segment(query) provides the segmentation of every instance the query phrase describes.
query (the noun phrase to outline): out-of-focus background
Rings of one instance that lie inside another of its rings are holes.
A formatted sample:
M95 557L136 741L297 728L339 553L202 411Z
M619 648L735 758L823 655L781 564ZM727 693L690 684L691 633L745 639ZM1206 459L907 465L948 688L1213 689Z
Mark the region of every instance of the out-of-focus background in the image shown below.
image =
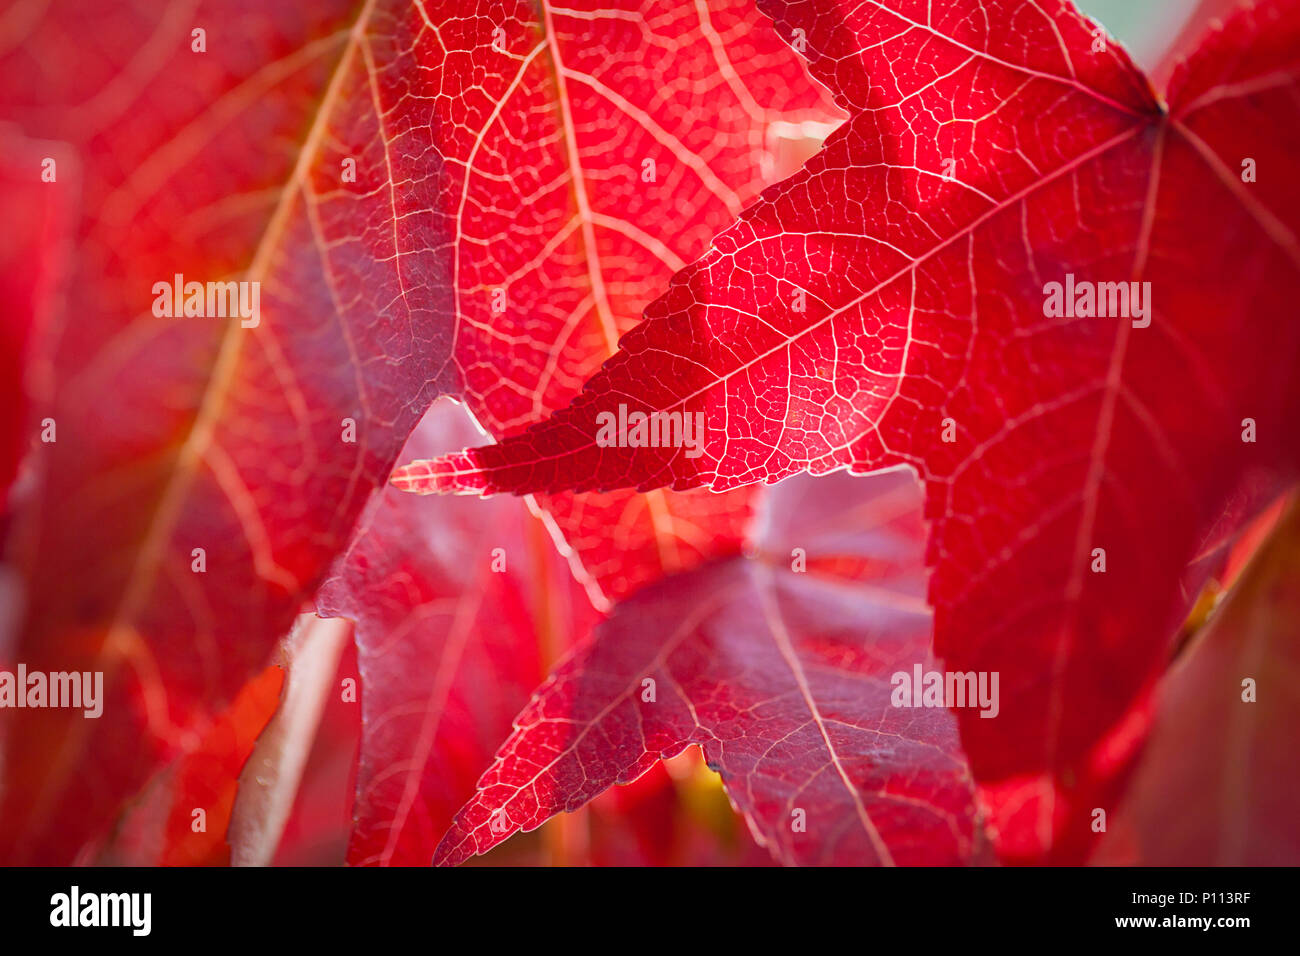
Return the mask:
M1167 48L1177 39L1203 0L1074 0L1080 10L1105 26L1109 34L1121 41L1140 67L1149 72L1154 71Z

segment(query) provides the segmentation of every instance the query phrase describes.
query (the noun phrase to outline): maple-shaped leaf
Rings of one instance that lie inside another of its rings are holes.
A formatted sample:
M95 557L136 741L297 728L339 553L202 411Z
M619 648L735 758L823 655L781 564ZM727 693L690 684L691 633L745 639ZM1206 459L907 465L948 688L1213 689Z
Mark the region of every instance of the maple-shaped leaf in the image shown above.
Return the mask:
M521 427L575 392L669 271L692 258L760 186L763 157L780 156L806 132L793 120L824 101L795 58L741 0L711 10L674 3L567 4L327 0L276 13L255 0L210 0L195 7L51 6L25 22L23 41L0 52L0 116L33 137L62 141L84 170L81 186L65 165L47 187L81 208L58 319L33 347L27 386L34 421L54 420L59 435L33 464L34 483L4 548L28 589L16 653L43 670L104 669L110 686L109 718L94 727L31 711L5 720L13 778L0 813L16 823L0 836L0 858L60 863L98 831L156 766L183 753L194 734L262 665L349 536L358 515L432 398L457 395L492 427ZM736 546L746 514L742 492L734 509L689 509L681 522L627 510L642 526L625 541L665 565ZM177 315L188 283L242 282L239 315ZM622 582L617 553L603 545L597 572ZM43 171L34 158L25 172L35 184Z
M438 149L465 164L460 228L452 255L457 302L468 327L458 337L458 361L466 373L464 399L481 424L502 436L571 399L662 285L788 163L784 155L827 126L831 111L827 97L747 0L707 6L657 2L520 7L485 20L482 29L443 31L444 59L429 64L431 86L444 74L455 80L469 67L518 67L517 84L476 138L447 134ZM349 552L353 558L384 550L358 570L347 562L325 589L323 609L359 620L370 713L382 714L363 742L361 796L349 859L355 862L427 862L433 845L537 679L539 636L525 615L494 621L518 603L519 574L489 575L483 563L464 563L445 545L435 563L417 550L442 522L459 530L454 540L488 544L493 520L510 524L496 532L514 541L528 522L513 508L495 509L496 518L462 508L420 509L398 498L382 505ZM601 605L660 575L739 548L750 513L748 492L734 494L562 496L542 502L543 515L594 599ZM440 617L422 618L396 598L374 607L375 595L395 585L379 573L400 563L401 596L484 602L454 628ZM484 701L473 683L493 675L499 698ZM399 717L412 703L440 732ZM428 668L446 669L444 684L429 688L421 676ZM437 443L436 429L420 440L438 451L455 446ZM391 771L395 753L410 763L400 774ZM470 597L489 581L494 598Z
M1291 733L1300 718L1300 699L1294 678L1297 661L1295 622L1300 619L1300 509L1293 503L1208 624L1162 681L1154 729L1128 796L1115 813L1097 861L1105 863L1176 866L1290 865L1300 856L1300 821L1294 805L1298 779Z
M511 721L573 636L587 633L596 615L540 525L516 499L480 503L462 500L419 501L390 488L367 508L355 537L320 590L319 613L354 620L362 689L363 725L349 862L355 865L427 865L439 840L511 727ZM448 404L433 407L407 443L412 453L454 448L475 432L462 410Z
M707 249L708 242L768 185L792 171L791 160L839 119L825 90L809 78L801 62L748 0L695 4L664 0L585 0L581 3L480 5L483 21L441 32L449 53L425 81L435 87L442 75L457 83L466 70L513 75L515 85L495 120L474 135L445 134L437 149L447 161L466 165L456 242L450 253L457 308L467 327L457 337L456 359L464 374L464 398L480 424L498 438L518 431L572 400L675 272ZM749 519L751 493L674 495L658 491L643 496L617 492L576 502L568 495L539 502L559 542L571 555L574 569L602 607L650 580L739 548ZM465 5L436 4L445 12Z
M972 861L982 850L973 784L957 744L956 722L946 709L895 706L896 673L930 670L930 613L923 601L921 493L912 474L901 471L862 481L843 476L789 482L772 495L768 521L751 557L718 561L650 585L616 605L610 617L555 672L515 721L516 727L439 847L435 862L453 865L490 848L518 830L531 830L558 812L575 810L615 783L626 783L693 744L699 745L759 841L785 863L931 863Z
M766 191L698 262L683 270L571 407L503 443L400 469L393 480L403 488L477 493L700 486L721 490L796 474L912 463L926 479L937 652L955 669L1001 672L1006 703L998 721L961 716L965 746L981 781L1008 783L1042 774L1067 781L1097 742L1117 726L1167 659L1179 578L1229 497L1254 470L1295 475L1296 447L1287 435L1300 407L1292 376L1300 355L1300 330L1290 318L1300 289L1300 192L1293 188L1300 142L1300 4L1287 0L1251 4L1206 38L1159 98L1124 53L1067 3L877 0L850 7L826 0L794 4L760 0L782 34L805 47L813 70L851 116L797 175ZM620 408L658 417L658 435L703 418L703 450L621 429ZM1099 286L1108 316L1096 315Z

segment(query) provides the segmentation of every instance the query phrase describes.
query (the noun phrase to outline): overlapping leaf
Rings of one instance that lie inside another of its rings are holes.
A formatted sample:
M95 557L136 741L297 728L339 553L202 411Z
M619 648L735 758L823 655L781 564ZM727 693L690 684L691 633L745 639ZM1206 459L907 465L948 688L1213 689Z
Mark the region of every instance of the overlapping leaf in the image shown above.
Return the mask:
M957 863L979 858L983 845L970 776L958 746L955 720L945 709L898 707L891 700L894 673L930 667L930 614L923 601L921 492L910 473L898 472L862 481L846 477L795 480L778 488L754 556L713 563L651 585L617 605L611 617L563 664L516 719L516 727L439 848L435 861L454 865L520 831L533 829L557 812L576 809L615 783L627 783L692 744L700 745L757 838L783 863Z
M1300 287L1300 194L1296 190L1300 4L1274 0L1247 7L1205 40L1159 99L1121 50L1066 3L876 0L857 3L760 1L784 36L806 44L812 72L830 85L851 116L800 173L765 193L700 261L684 270L573 406L504 443L398 471L403 488L481 493L657 486L726 488L843 467L863 471L909 461L926 479L938 652L956 669L1001 672L1007 704L998 722L963 717L964 740L978 776L1003 785L1040 775L1066 787L1101 739L1116 730L1167 659L1179 577L1232 493L1256 471L1294 476L1297 450L1286 435L1300 408L1291 374L1300 359L1300 333L1290 318ZM704 455L691 460L681 447L629 449L600 444L597 416L620 403L647 413L703 413L708 429ZM1084 282L1150 282L1150 321L1047 315L1047 284L1072 276ZM1037 811L1046 844L1055 814L1050 795Z
M214 0L158 10L109 5L86 11L63 5L5 22L19 34L0 39L0 115L32 136L67 142L86 171L73 259L59 322L32 352L34 419L54 418L60 437L34 466L38 481L5 548L27 583L26 617L15 652L34 668L106 670L112 692L105 721L94 726L29 712L7 721L10 775L0 853L7 860L67 861L159 763L182 753L218 707L259 668L350 533L358 514L429 402L440 393L461 396L493 428L519 427L575 391L669 270L690 258L760 185L762 158L781 153L780 125L823 101L794 58L739 0L714 8L634 2L600 12L517 3L326 2L277 11L247 0ZM667 567L737 545L745 508L638 511L626 508L639 528L623 542ZM182 280L260 282L260 316L250 320L156 317L154 283ZM620 588L654 576L627 573L607 544L594 564ZM74 179L68 168L51 188L69 200Z
M464 399L482 424L503 435L569 399L585 376L593 372L675 268L696 254L806 138L805 128L828 118L828 104L794 57L746 1L702 6L645 2L501 10L485 7L478 21L426 6L448 55L428 67L454 81L478 67L516 71L510 93L487 123L454 122L437 149L455 167L464 166L456 243L450 251L457 309L467 328L457 334L457 363L464 372ZM602 603L661 575L738 548L749 514L749 495L659 495L620 494L543 502L547 518L595 599ZM396 719L382 740L367 734L363 756L361 819L350 855L354 862L428 860L428 841L445 827L447 808L437 807L437 794L462 800L444 750L475 749L450 732L432 737ZM383 687L369 698L385 716L430 695L418 675L446 664L441 642L480 640L430 620L409 630L388 617L408 614L400 600L366 610L384 584L370 575L351 580L346 572L326 590L325 608L367 621L363 642L385 646L404 666L391 672L368 653L364 670ZM436 520L449 520L469 538L468 524L485 519L459 509L415 509L393 501L366 533L372 544L413 560ZM479 648L478 679L503 666L495 687L529 690L541 675L530 671L531 652L510 653L511 640L535 648L534 628L519 620L494 626L496 643ZM472 738L498 726L468 703L479 698L455 664L433 719ZM461 579L441 566L409 569L402 576L451 600L458 584L474 592L479 580L492 580L501 593L484 604L486 613L505 613L522 581L515 575ZM398 779L406 795L372 794L371 767L390 772L394 753L408 750L407 729L428 749ZM504 691L493 705L512 715L522 701ZM473 780L484 767L467 759L460 766ZM402 133L395 149L398 164L408 163ZM470 620L456 626L474 630L488 625ZM406 831L413 800L419 815Z
M467 70L513 73L517 85L494 122L474 136L454 136L438 148L449 161L466 166L452 270L458 312L468 327L456 340L466 400L481 425L498 437L517 431L571 400L678 269L705 250L709 240L767 185L790 171L792 158L828 129L835 113L828 98L749 0L694 4L653 0L587 1L570 5L480 5L478 21L461 22L464 3L437 4L428 15L455 25L441 34L458 57L437 66L453 76ZM560 496L541 503L596 602L604 604L661 575L737 549L750 515L750 494L678 496L658 492L650 495Z
M542 528L519 500L484 503L450 500L423 503L390 488L368 508L355 538L322 587L317 603L321 614L346 616L355 622L363 696L363 730L349 859L350 864L427 865L441 836L510 729L512 719L573 636L587 633L595 616L584 592L576 585ZM449 405L432 408L406 446L423 451L455 447L475 433L461 410Z

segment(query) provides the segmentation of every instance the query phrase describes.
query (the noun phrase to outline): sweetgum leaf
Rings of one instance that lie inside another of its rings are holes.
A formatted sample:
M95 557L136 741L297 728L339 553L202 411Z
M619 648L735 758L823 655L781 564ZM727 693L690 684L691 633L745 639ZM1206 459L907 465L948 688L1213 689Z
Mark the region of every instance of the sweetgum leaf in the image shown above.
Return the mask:
M1093 29L1068 3L876 0L857 5L761 0L783 35L806 44L813 74L828 84L851 117L798 174L765 192L700 260L681 272L574 404L504 443L399 469L399 487L479 494L660 486L731 488L799 473L913 464L926 480L937 651L953 669L1000 672L1006 703L998 721L962 715L963 741L980 782L1006 787L1043 774L1052 782L1074 779L1101 740L1117 730L1168 659L1180 577L1233 495L1257 471L1289 481L1296 475L1297 447L1287 436L1300 408L1292 373L1300 357L1300 330L1290 318L1300 289L1300 168L1300 3L1272 0L1242 8L1179 68L1162 100L1114 43L1096 44ZM621 404L646 413L701 413L707 426L704 454L692 460L682 447L630 448L599 441L601 416ZM1150 322L1046 315L1048 282L1150 282ZM1050 788L1037 809L1046 846L1056 815ZM1247 418L1256 426L1256 441L1242 441Z
M349 862L354 865L428 865L439 839L487 766L516 714L573 635L586 634L596 617L585 595L522 502L511 499L482 503L460 500L420 501L389 488L368 507L355 537L321 588L317 603L320 614L354 620L362 688L363 725ZM407 443L410 451L453 448L475 433L462 410L448 404L433 407Z
M977 860L984 851L972 780L958 746L955 719L944 709L893 707L891 675L930 667L930 613L923 601L921 491L910 473L896 472L861 481L844 476L793 481L776 489L768 524L751 557L715 562L652 584L616 605L611 617L557 669L515 721L516 728L440 845L434 862L453 865L487 850L518 830L532 830L557 812L576 810L614 783L627 783L693 744L699 745L758 840L781 862L837 864L950 863ZM806 572L791 562L794 548L803 548Z
M504 50L493 50L479 27L442 32L441 42L471 64L493 69L518 52L519 84L479 142L451 137L438 148L474 164L461 197L461 228L452 252L457 304L469 327L457 343L466 373L463 398L481 425L504 435L572 397L671 275L789 162L784 154L833 119L830 100L747 0L707 6L657 2L569 5L483 21L502 25ZM387 559L366 558L366 573L344 566L323 593L323 609L362 621L363 671L372 690L366 711L384 715L417 707L446 732L422 733L422 723L379 717L363 742L359 820L349 857L354 862L427 862L432 845L475 777L538 678L536 653L510 647L536 648L534 625L519 617L492 623L493 639L457 633L437 618L406 626L412 610L397 597L374 604L387 585L373 568L391 569L400 554L407 602L437 594L447 601L490 580L493 591L472 626L479 629L518 601L519 577L487 575L480 562L468 578L417 553L443 521L467 547L497 521L471 509L424 508L392 500L362 532L368 543L350 548L351 557L383 549ZM739 549L750 514L750 493L559 496L540 502L546 520L590 594L601 605L663 575ZM474 661L459 671L444 646L467 642ZM481 701L472 683L493 673L500 700ZM425 82L467 69L450 55ZM423 674L448 666L446 683L431 694ZM390 771L397 754L412 765L398 775ZM529 521L508 507L509 522ZM396 667L375 657L379 646ZM519 531L500 531L512 544ZM507 343L502 328L517 329Z
M463 157L475 172L466 178L453 264L457 308L478 338L457 339L467 403L481 425L498 438L518 431L572 400L675 272L707 249L708 241L766 186L792 171L790 155L840 119L829 98L749 0L694 4L658 0L586 0L577 4L518 6L502 21L495 6L479 5L502 30L502 53L493 50L476 29L445 31L442 38L478 68L497 70L501 61L518 64L518 87L494 123ZM576 501L566 494L539 502L558 540L571 553L574 570L601 606L662 575L738 549L750 516L751 493L674 495L660 491L640 497L623 491ZM503 320L516 334L502 337Z
M61 313L31 352L28 420L56 419L60 440L40 449L34 492L18 512L4 552L26 583L26 612L13 652L35 669L104 669L110 686L107 718L93 727L56 713L5 715L9 770L0 859L62 863L106 827L126 797L161 763L178 757L257 669L349 538L358 515L431 400L457 395L493 430L518 429L572 396L671 271L692 258L780 166L803 117L828 117L826 95L747 3L480 3L336 0L285 7L246 0L210 0L195 7L53 6L21 19L22 42L0 44L0 118L34 137L63 141L85 171L81 188L67 166L49 189L81 209ZM648 510L624 496L618 519L634 526L616 545L590 545L594 523L616 513L555 505L554 526L596 553L587 583L615 595L662 572L739 545L750 495L741 491L728 506L687 504L680 519L661 495ZM229 319L155 318L155 282L258 281L261 313L254 328ZM207 571L191 571L194 548L206 550Z

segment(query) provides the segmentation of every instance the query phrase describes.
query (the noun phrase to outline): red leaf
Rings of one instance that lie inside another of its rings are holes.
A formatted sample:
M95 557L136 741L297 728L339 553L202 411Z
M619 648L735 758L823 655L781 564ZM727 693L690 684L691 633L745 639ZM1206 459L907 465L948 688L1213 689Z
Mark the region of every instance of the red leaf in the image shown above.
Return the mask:
M1100 862L1172 866L1265 866L1293 864L1300 854L1300 819L1294 809L1298 775L1291 732L1300 722L1300 700L1294 682L1297 654L1294 629L1300 614L1300 509L1293 504L1210 623L1161 683L1157 721L1127 800L1121 806L1099 858Z
M611 603L664 576L690 569L710 559L738 554L754 513L754 497L747 488L718 495L707 491L671 492L656 489L643 494L628 491L540 496L539 502L560 550L569 555L572 573L586 587L594 606L606 611Z
M1300 290L1300 194L1293 187L1300 142L1300 3L1272 0L1242 10L1174 75L1165 109L1119 48L1093 51L1092 27L1067 4L953 2L940 7L898 0L842 8L831 0L793 4L762 0L784 36L803 30L814 74L829 83L852 115L801 172L763 195L701 260L682 272L573 406L502 444L400 469L394 481L405 488L476 493L700 486L721 490L798 473L912 463L926 476L937 649L956 670L1000 671L1007 705L997 722L963 717L963 738L978 776L989 784L1031 774L1070 777L1167 661L1180 575L1232 494L1256 468L1295 474L1296 448L1287 435L1300 407L1291 377L1300 355L1300 330L1290 318ZM709 428L701 457L690 459L683 448L601 447L598 416L622 404L643 412L702 413ZM1150 327L1117 318L1045 318L1047 282L1151 282ZM1243 159L1273 173L1243 183ZM1257 443L1241 440L1246 417L1257 424ZM1097 547L1105 551L1106 573L1094 571Z
M454 268L458 306L471 329L494 329L512 317L522 333L507 341L499 333L457 340L468 405L481 425L498 438L519 430L573 399L676 271L706 250L708 241L766 186L792 170L787 154L809 136L803 127L826 133L838 117L828 97L749 0L716 0L708 5L646 0L611 5L603 0L584 0L576 4L524 6L503 24L505 49L520 59L520 85L487 138L466 139L464 160L481 173L467 182ZM601 607L650 580L738 550L750 515L750 491L725 496L615 493L575 500L566 495L540 501L558 538L571 550L574 569ZM472 30L443 38L476 64L495 71L500 58ZM512 180L515 194L502 197L502 179Z
M553 550L540 524L515 500L481 503L460 500L422 501L388 488L368 509L356 538L320 591L320 614L345 616L355 621L363 695L363 728L354 825L347 858L351 864L426 865L455 811L472 793L474 785L553 658L567 648L569 634L585 635L595 617L587 600ZM414 453L456 447L474 433L460 410L447 404L432 408L406 447Z
M0 113L33 136L65 141L80 161L82 184L62 165L53 189L80 209L61 310L46 336L33 343L28 388L36 418L55 418L58 438L33 459L34 486L6 543L6 556L26 581L26 617L11 653L33 669L105 672L104 716L94 722L56 710L8 712L0 860L64 864L111 823L123 802L159 764L185 753L207 722L261 667L404 437L398 413L390 435L377 426L361 447L339 443L341 416L356 413L356 376L322 281L320 260L304 233L301 185L325 126L316 102L346 44L351 0L329 0L297 13L246 0L226 0L200 8L54 5L26 24L23 41L0 57ZM180 273L194 281L245 279L265 282L260 325L244 330L238 320L154 318L152 285ZM207 29L207 52L192 52L191 29ZM198 547L206 549L206 573L190 571Z
M1104 835L1094 829L1094 809L1114 807L1130 781L1153 717L1153 682L1140 690L1128 712L1066 773L1025 774L980 783L979 794L981 805L987 809L987 826L1001 863L1024 865L1080 865L1090 859Z
M758 839L787 863L928 863L970 861L980 848L972 782L957 747L955 722L947 711L892 707L890 672L929 665L930 617L922 595L920 492L910 474L898 472L863 482L845 477L789 482L774 493L769 527L758 543L758 556L718 562L655 583L620 603L592 639L562 664L515 721L517 727L440 846L435 862L455 865L519 830L531 830L557 812L577 809L614 783L627 783L692 744L699 744ZM793 571L790 556L797 546L806 552L808 572Z
M708 7L646 1L621 11L541 8L535 35L504 18L506 50L524 43L519 86L485 137L450 136L438 149L479 171L464 183L462 227L453 257L459 306L468 326L458 341L468 406L486 427L503 435L572 398L663 283L765 185L764 171L781 172L782 128L797 132L796 120L829 120L829 100L747 0L729 0ZM398 496L353 555L384 551L325 590L328 609L365 621L363 667L377 715L413 707L486 743L457 742L450 730L430 740L419 725L394 720L382 738L368 734L363 747L360 819L350 853L352 862L426 862L435 841L539 678L541 663L511 643L536 648L538 639L526 619L493 622L491 640L452 633L428 620L417 637L403 626L410 594L372 608L375 595L393 585L376 570L395 571L424 600L428 589L450 601L463 587L476 594L481 579L493 582L481 616L505 614L517 601L514 578L428 565L405 537L428 534L439 520L463 528L458 537L490 546L478 522L508 521L497 533L513 543L529 520L512 507L497 509L498 520L464 508L419 509ZM602 605L658 577L739 549L750 516L749 491L735 494L562 496L541 502L549 523L594 600ZM453 695L432 714L428 688L411 676L447 660L442 645L465 640L476 661L437 692ZM501 59L477 29L444 33L441 41L475 63L498 69ZM487 702L466 682L496 669L500 699ZM521 334L501 349L502 318L492 300L499 289L507 318L518 316ZM508 173L521 193L508 219L500 217L502 180ZM536 190L517 183L520 168L539 183L571 181L571 190ZM393 778L388 775L395 749L416 765ZM408 729L426 752L409 755ZM611 155L609 135L619 129L619 157ZM643 159L653 160L655 174L647 184ZM386 647L386 665L373 655L378 646Z
M0 813L13 824L0 835L0 859L60 863L106 827L126 797L256 672L348 538L359 513L432 398L456 394L494 429L519 428L571 396L674 267L689 259L760 187L759 160L783 147L766 139L774 122L808 114L826 99L770 30L749 30L754 15L743 0L708 7L649 2L601 14L515 2L336 0L282 9L256 0L213 0L196 8L54 7L26 23L23 42L0 53L0 114L31 135L67 141L87 169L70 280L58 326L37 348L32 369L49 370L49 395L29 382L38 414L58 421L59 437L36 464L37 487L5 549L27 582L27 614L15 652L35 669L104 669L110 686L107 717L94 727L32 712L5 720L11 778ZM667 568L737 546L746 515L744 491L725 509L683 508L683 520L637 517L628 558L603 545L591 563L613 594L652 577L650 556ZM233 320L154 318L155 285L179 275L188 281L260 281L260 318L248 329ZM592 529L556 506L558 523L582 542ZM642 158L656 161L658 190L642 182ZM206 549L204 577L191 572L194 548ZM506 312L492 312L495 290L506 292Z

